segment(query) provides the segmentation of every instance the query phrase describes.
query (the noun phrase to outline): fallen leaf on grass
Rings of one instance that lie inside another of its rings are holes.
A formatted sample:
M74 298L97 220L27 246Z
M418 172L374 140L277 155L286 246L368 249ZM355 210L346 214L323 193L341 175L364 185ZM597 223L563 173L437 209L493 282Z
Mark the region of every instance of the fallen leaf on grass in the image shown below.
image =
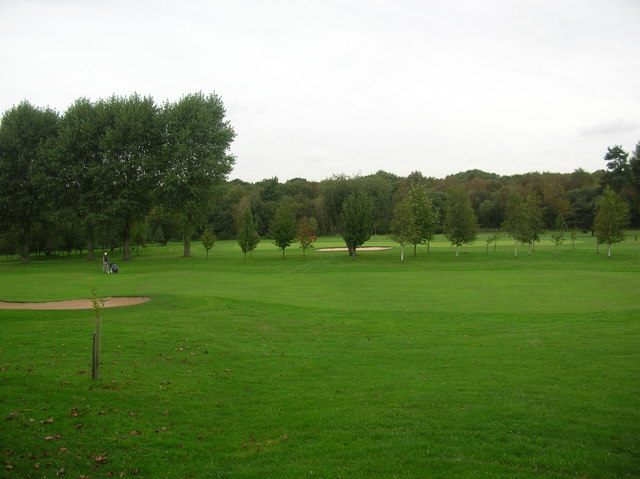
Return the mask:
M41 419L40 424L47 424L55 422L53 418L47 418L49 419L42 420Z

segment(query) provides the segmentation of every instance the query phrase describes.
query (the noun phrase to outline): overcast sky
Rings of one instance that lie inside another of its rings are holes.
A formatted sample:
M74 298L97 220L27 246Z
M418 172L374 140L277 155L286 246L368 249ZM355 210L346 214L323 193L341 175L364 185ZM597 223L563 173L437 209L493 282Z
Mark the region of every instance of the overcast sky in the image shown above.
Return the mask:
M570 172L581 167L591 172L604 167L605 148L618 144L630 152L640 140L640 0L247 0L112 0L0 0L0 113L25 100L39 107L48 106L62 112L81 96L93 100L136 92L162 103L192 92L217 93L222 99L237 136L231 150L238 160L230 177L252 182L275 176L284 181L297 176L317 181L338 173L368 175L381 169L403 176L417 170L435 178L474 168L506 175L535 171Z

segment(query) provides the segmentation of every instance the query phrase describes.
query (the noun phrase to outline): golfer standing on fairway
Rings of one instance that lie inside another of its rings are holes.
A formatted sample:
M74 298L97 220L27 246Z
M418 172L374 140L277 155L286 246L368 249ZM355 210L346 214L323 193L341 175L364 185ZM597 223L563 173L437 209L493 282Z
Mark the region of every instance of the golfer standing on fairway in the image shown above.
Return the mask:
M102 270L104 272L109 272L109 263L108 259L107 252L104 252L102 262L103 265Z

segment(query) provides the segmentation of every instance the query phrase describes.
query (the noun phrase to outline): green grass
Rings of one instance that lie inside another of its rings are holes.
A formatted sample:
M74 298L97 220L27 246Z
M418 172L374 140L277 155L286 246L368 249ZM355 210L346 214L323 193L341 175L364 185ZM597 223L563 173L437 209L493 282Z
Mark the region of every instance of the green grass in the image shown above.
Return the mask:
M181 245L145 248L130 263L117 260L121 273L102 275L99 262L89 263L78 257L36 261L29 265L0 261L0 300L37 301L89 298L92 281L102 296L151 296L151 302L131 307L103 310L102 379L91 380L91 338L95 322L93 311L0 311L0 447L4 456L0 477L66 477L231 478L396 478L429 477L536 478L551 477L619 478L640 476L640 253L632 239L614 247L612 259L596 252L593 238L581 236L574 249L565 243L554 258L551 242L544 239L530 258L522 248L517 259L507 238L487 254L482 238L457 258L443 238L400 262L399 248L349 257L344 253L308 252L305 260L297 247L288 249L286 259L265 239L245 263L236 243L217 241L207 262L199 243L193 243L193 258L180 258ZM315 247L342 246L339 238L322 238ZM386 237L376 237L369 245L395 245Z

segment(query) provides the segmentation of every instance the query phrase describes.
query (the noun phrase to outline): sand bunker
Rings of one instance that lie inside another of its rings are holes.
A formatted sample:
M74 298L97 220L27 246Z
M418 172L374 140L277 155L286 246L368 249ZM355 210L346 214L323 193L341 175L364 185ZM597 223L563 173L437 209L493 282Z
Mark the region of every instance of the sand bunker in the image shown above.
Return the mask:
M0 301L0 309L15 309L38 310L68 310L91 309L93 307L90 299L81 299L77 300L73 300L50 302L29 303L15 302L4 302ZM105 297L104 300L104 307L108 308L140 304L151 300L147 297Z
M360 247L355 250L358 251L379 251L393 249L390 247ZM334 251L347 251L349 250L345 247L339 247L335 248L326 248L316 249L315 251L321 252Z

